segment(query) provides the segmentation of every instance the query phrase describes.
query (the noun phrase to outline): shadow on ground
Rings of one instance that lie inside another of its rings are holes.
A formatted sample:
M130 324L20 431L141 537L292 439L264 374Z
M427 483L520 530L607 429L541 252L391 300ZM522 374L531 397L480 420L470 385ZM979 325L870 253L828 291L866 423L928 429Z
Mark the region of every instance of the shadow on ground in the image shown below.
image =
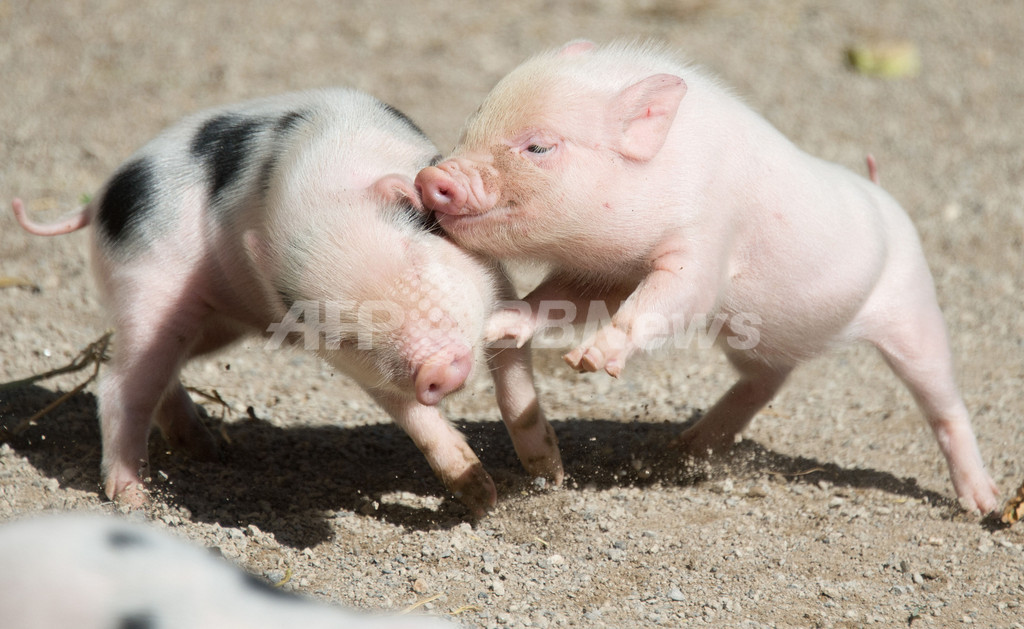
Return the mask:
M253 524L275 536L279 542L297 548L312 546L332 536L330 521L339 510L420 530L454 527L468 518L467 510L446 495L418 450L396 425L389 423L352 426L276 426L256 418L226 422L210 418L209 426L222 445L221 460L207 464L170 453L157 435L150 441L152 486L159 499L170 506L187 508L194 520L244 527ZM792 482L817 483L823 480L840 487L876 489L937 504L956 505L948 497L920 487L915 480L872 469L848 468L806 457L795 457L768 450L749 440L738 445L723 466L682 462L665 447L684 425L678 422L622 422L597 419L569 419L552 422L558 436L566 469L568 490L663 485L690 486L704 481L710 472L734 475L782 474ZM99 500L106 500L100 489L100 441L94 395L82 392L16 436L9 432L38 409L57 398L60 394L32 386L5 393L0 402L0 437L43 474L71 488L94 493ZM499 500L537 490L523 472L501 422L456 422L498 484ZM431 498L429 506L412 506L381 498L396 492Z

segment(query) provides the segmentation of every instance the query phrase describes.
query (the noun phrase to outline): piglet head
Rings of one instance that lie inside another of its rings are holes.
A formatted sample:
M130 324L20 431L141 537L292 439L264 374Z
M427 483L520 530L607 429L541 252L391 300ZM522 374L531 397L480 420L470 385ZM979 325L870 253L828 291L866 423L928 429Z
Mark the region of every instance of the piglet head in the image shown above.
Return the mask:
M677 75L653 72L641 76L628 60L618 60L619 48L600 49L587 42L572 42L562 50L534 58L513 71L496 86L467 125L451 158L419 172L415 184L425 207L436 212L441 226L460 244L474 251L497 257L544 257L572 239L594 233L594 213L636 194L644 165L659 156L687 87Z
M460 389L470 376L479 357L485 322L494 304L493 287L485 266L443 238L431 237L419 239L405 253L406 263L401 273L391 278L387 298L394 324L385 341L393 350L392 359L398 361L417 400L423 405L435 405L448 395Z
M400 205L381 208L380 216L389 216L390 228L369 236L365 242L349 245L357 252L350 262L352 273L335 291L346 295L339 311L325 314L323 321L337 322L337 352L327 352L324 358L360 367L362 383L369 388L414 398L421 404L431 406L462 387L472 373L481 353L485 323L496 299L488 267L446 239L431 234L416 222L416 216Z
M356 193L330 196L328 206L293 205L289 213L271 216L267 225L246 235L246 246L265 280L267 302L279 312L270 316L275 323L268 328L272 343L301 343L369 389L431 405L460 388L471 374L481 348L485 322L496 299L489 266L430 229L410 177L387 174Z

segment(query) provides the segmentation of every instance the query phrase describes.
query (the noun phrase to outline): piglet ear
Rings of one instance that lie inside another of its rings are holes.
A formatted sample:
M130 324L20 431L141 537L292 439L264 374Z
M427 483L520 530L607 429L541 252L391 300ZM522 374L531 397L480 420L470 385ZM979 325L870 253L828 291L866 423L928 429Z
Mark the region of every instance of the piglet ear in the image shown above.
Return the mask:
M591 51L597 47L595 43L587 40L576 40L566 44L558 53L559 56L573 56Z
M611 120L613 138L618 137L617 150L628 159L643 163L652 159L662 148L687 87L682 78L668 74L657 74L642 80L626 88L615 97L612 103Z
M422 202L411 179L399 174L389 174L378 179L371 187L371 194L388 203L403 201L410 203L416 210L423 210Z

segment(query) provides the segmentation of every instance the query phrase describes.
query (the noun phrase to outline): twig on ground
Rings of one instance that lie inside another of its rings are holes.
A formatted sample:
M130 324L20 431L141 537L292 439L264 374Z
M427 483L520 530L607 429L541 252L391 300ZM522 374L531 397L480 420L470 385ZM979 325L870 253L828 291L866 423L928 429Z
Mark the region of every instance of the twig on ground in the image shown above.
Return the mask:
M789 472L769 471L768 473L778 476L787 477L795 477L808 475L817 472L825 472L826 470L821 467L814 467L812 468L798 472Z
M78 371L92 364L94 368L92 374L84 381L8 431L6 435L0 436L0 441L6 440L7 437L19 435L39 419L52 411L81 391L97 377L101 364L108 359L107 351L114 330L107 330L101 337L86 347L66 366L41 374L32 376L21 380L0 384L0 392L21 388L42 380L67 373Z
M281 588L291 580L293 575L293 570L290 568L286 568L285 574L280 580L273 584L273 588Z
M234 412L229 403L223 399L223 398L216 389L212 389L208 392L193 386L185 386L186 390L212 402L214 402L221 406L223 410L219 419L225 419L230 414Z
M107 360L106 350L109 345L113 330L107 330L104 335L83 349L69 364L42 374L35 375L19 380L0 384L0 392L24 387L39 381L51 378L56 376L81 370L91 364L96 364L96 371L98 371L98 364Z
M399 612L398 611L398 615L405 615L410 613L417 608L438 599L442 595L438 593L420 600L408 607Z
M33 292L39 292L40 288L37 284L29 280L23 278L7 276L2 276L0 279L0 289L7 288L23 287L32 289Z

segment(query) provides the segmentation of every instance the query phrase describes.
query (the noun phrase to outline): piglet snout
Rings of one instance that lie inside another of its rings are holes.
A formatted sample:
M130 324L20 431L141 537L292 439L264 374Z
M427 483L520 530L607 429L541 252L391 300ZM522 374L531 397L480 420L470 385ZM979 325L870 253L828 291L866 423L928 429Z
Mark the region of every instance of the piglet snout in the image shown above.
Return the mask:
M428 209L438 212L449 214L458 214L462 212L467 200L467 192L452 176L440 168L432 166L420 171L415 180L415 186L421 197L423 203Z
M432 406L438 404L445 396L461 387L468 377L473 365L473 353L468 347L444 348L432 356L416 369L414 380L417 400L423 405Z

